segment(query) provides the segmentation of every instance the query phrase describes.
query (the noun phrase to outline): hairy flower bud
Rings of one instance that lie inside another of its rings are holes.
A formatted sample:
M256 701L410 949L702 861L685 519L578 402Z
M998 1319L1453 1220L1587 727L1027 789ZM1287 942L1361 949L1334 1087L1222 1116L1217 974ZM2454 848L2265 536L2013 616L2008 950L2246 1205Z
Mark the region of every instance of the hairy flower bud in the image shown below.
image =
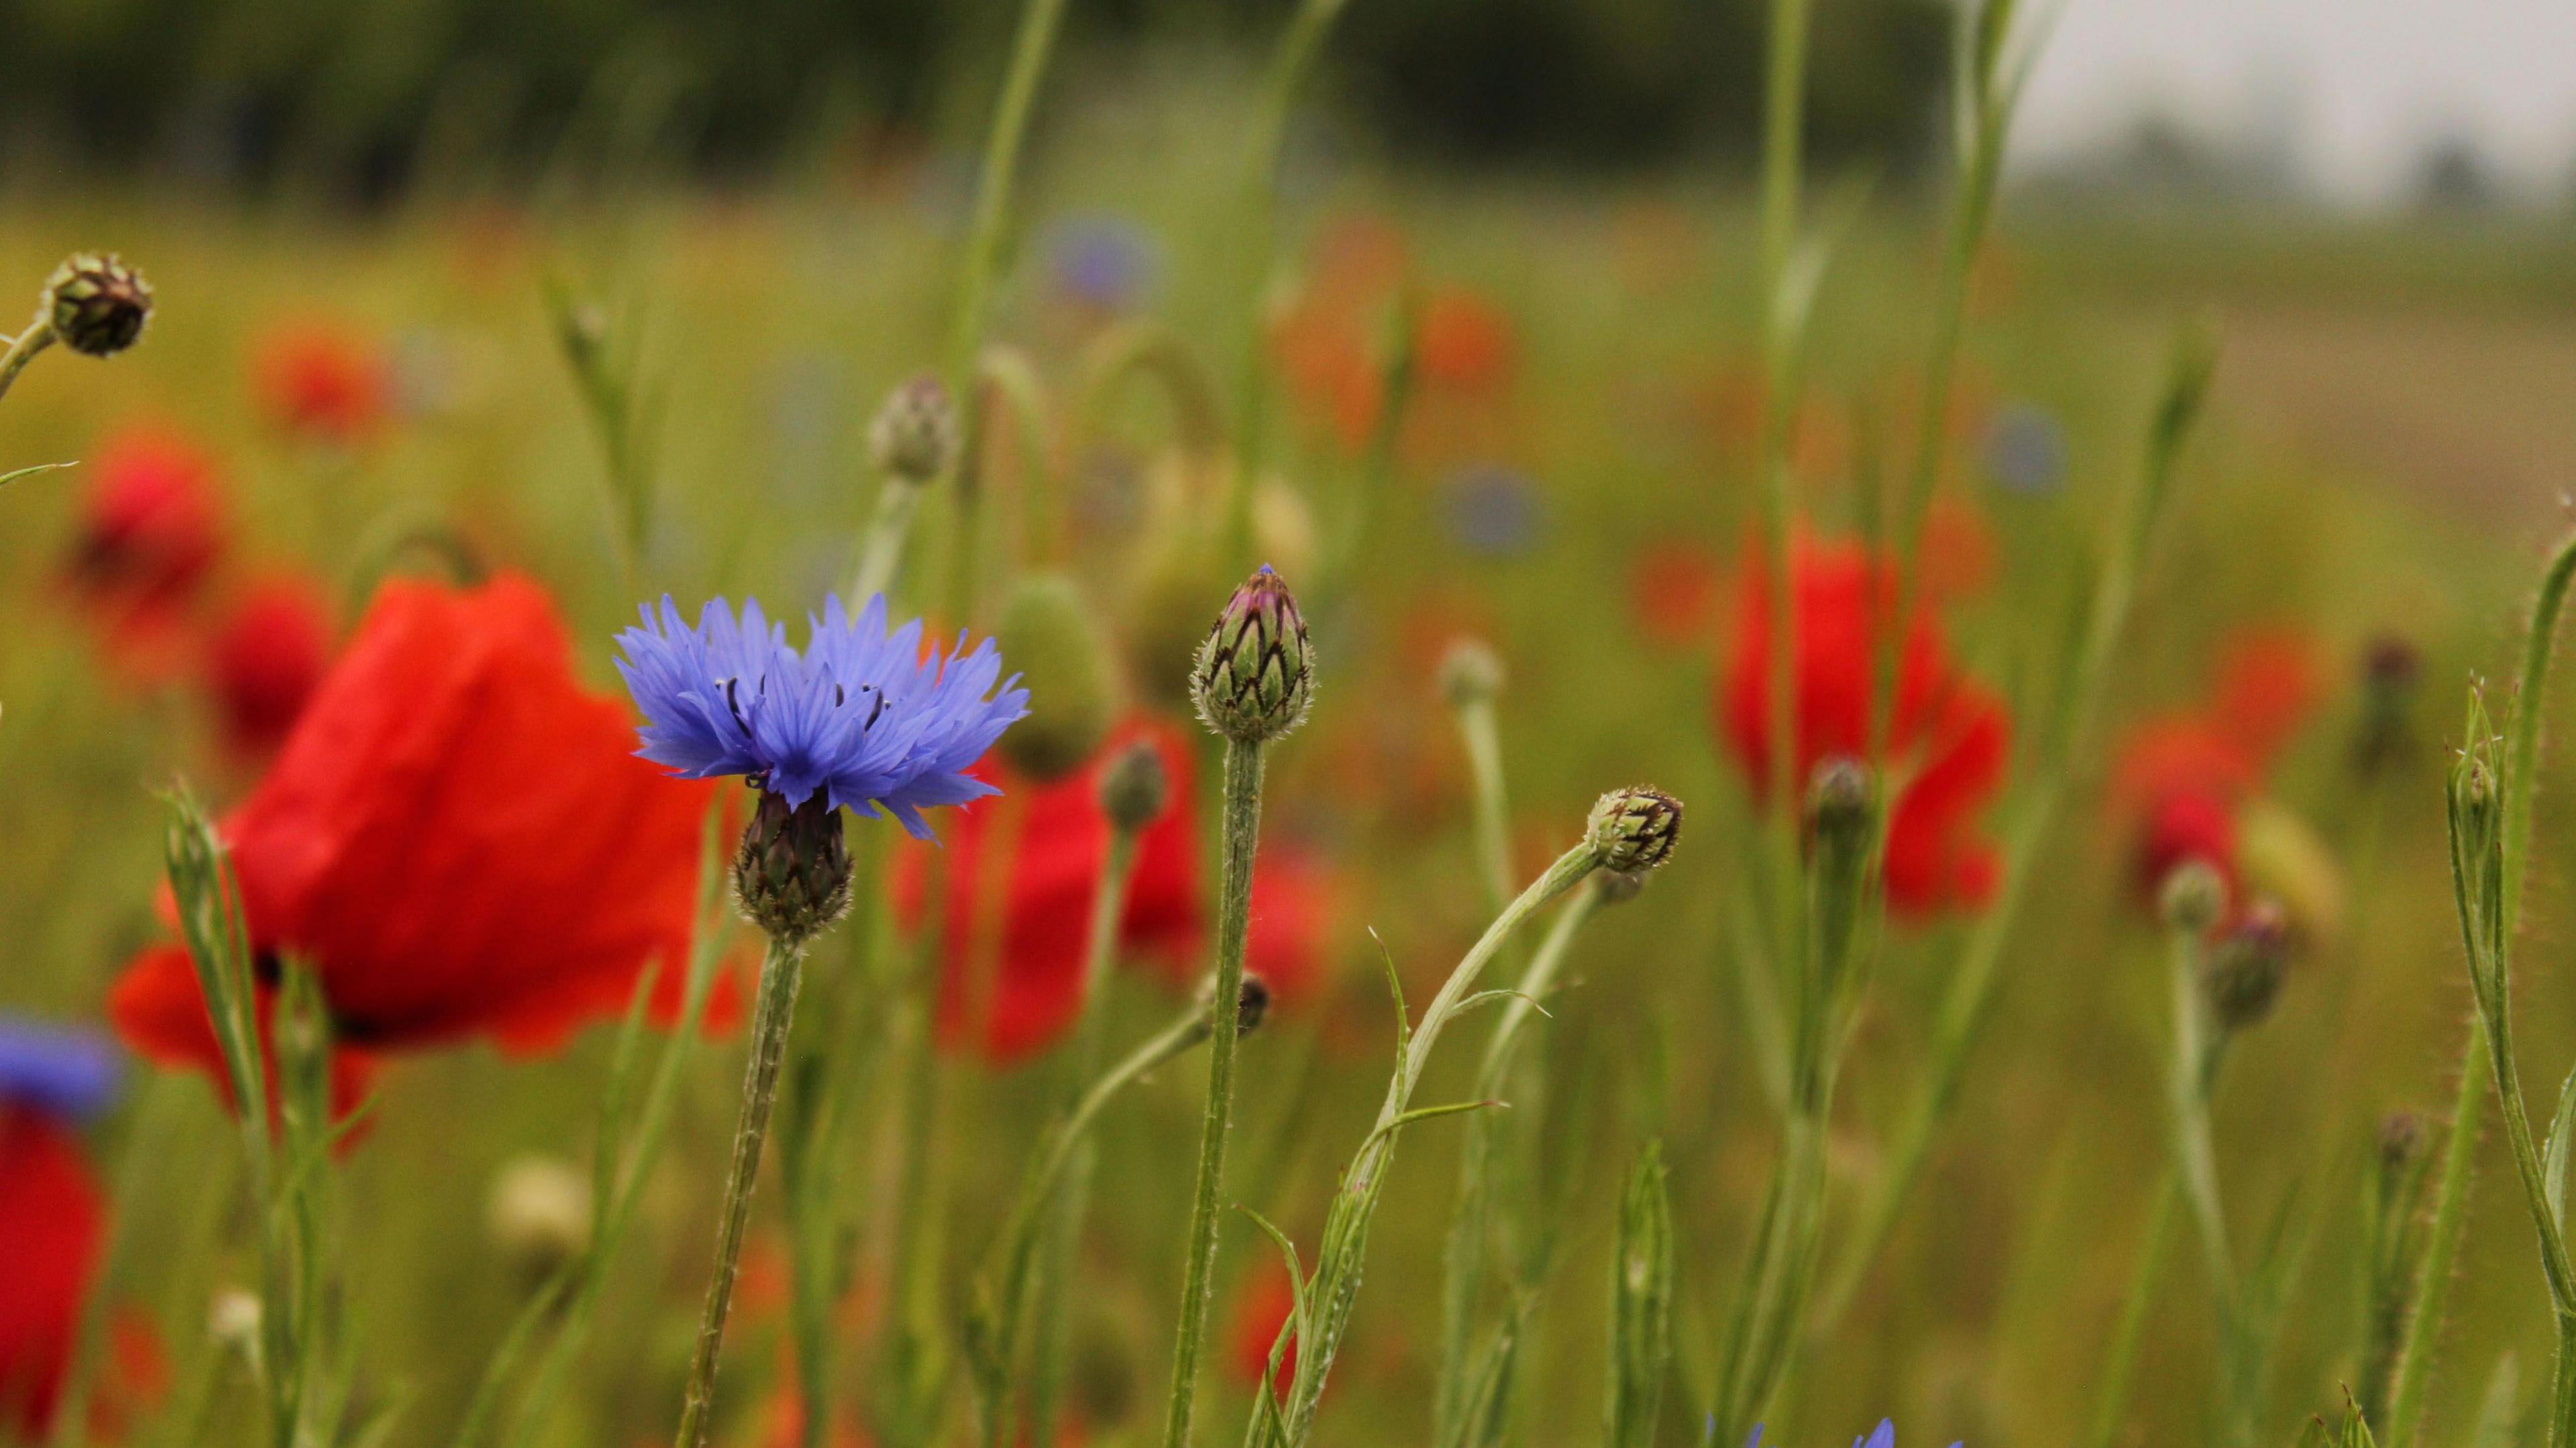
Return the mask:
M1306 628L1293 597L1279 576L1265 565L1236 590L1199 649L1192 679L1193 699L1200 717L1215 732L1238 743L1257 744L1281 738L1303 721L1311 700L1312 656Z
M1454 709L1488 701L1502 692L1505 676L1502 660L1489 645L1472 638L1461 638L1451 644L1442 659L1439 670L1440 686L1444 697Z
M1149 741L1138 739L1121 748L1102 770L1099 786L1099 801L1113 828L1131 834L1141 832L1162 816L1169 802L1169 779L1159 751Z
M994 630L994 639L1030 692L1029 714L999 740L999 751L1014 769L1041 783L1063 778L1087 762L1105 739L1121 705L1116 664L1098 616L1069 576L1049 572L1026 575L1014 586Z
M2227 885L2219 873L2207 860L2196 857L2184 860L2167 873L2159 888L2160 913L2168 929L2195 937L2204 936L2215 928L2226 907Z
M2204 968L2202 987L2212 1016L2224 1031L2240 1031L2259 1023L2270 1011L2278 994L2288 960L2290 938L2286 920L2276 905L2259 901L2241 915L2212 947Z
M1239 1035L1253 1032L1263 1023L1272 1002L1272 991L1260 976L1247 973L1241 979L1237 1000L1237 1031Z
M113 253L78 253L64 261L48 279L40 310L57 338L74 351L97 357L105 357L129 348L140 337L152 308L152 290L142 277Z
M956 407L944 385L934 376L923 373L891 390L871 423L868 436L870 455L876 467L894 480L923 485L943 476L955 465L961 445L961 426Z
M1676 798L1649 787L1634 787L1605 793L1594 805L1587 820L1586 835L1600 868L1623 874L1638 874L1659 867L1670 857L1680 830L1682 805Z
M789 807L782 796L763 789L758 806L741 839L734 870L737 900L746 918L779 943L797 946L839 918L849 905L852 868L839 813L819 790L799 806Z

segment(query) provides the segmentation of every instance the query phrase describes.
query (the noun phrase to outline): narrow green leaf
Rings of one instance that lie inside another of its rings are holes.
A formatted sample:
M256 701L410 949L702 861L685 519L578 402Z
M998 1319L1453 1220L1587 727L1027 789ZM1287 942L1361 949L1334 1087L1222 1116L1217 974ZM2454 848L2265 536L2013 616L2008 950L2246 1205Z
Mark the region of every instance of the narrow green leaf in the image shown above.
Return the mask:
M2564 1203L2566 1192L2567 1162L2571 1132L2576 1126L2576 1069L2572 1069L2563 1085L2546 1144L2544 1156L2544 1173L2550 1217L2563 1233L2565 1229Z
M0 486L45 473L77 467L76 461L30 465L0 474Z

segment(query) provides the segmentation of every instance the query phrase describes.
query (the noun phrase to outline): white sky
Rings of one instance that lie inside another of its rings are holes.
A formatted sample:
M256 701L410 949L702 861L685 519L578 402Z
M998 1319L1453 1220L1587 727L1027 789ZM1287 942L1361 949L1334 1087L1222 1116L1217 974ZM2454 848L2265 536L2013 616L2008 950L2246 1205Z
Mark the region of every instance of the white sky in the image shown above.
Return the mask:
M2016 152L2029 161L2065 156L2122 131L2143 112L2173 115L2213 135L2283 134L2303 175L2331 197L2366 203L2402 194L2429 144L2442 136L2466 136L2510 180L2561 191L2576 177L2576 0L2064 0L2017 120Z

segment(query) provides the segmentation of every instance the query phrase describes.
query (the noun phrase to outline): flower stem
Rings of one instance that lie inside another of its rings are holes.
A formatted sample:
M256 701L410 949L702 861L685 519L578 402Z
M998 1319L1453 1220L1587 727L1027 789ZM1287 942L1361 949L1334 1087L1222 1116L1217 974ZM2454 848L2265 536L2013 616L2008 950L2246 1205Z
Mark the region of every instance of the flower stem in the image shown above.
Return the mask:
M2102 1394L2091 1439L2094 1448L2113 1448L2124 1418L2128 1394L2157 1286L2162 1280L2180 1194L2176 1177L2168 1170L2156 1193L2132 1285L2123 1302L2102 1378Z
M1230 1127L1238 1022L1233 1005L1240 993L1247 936L1250 891L1259 829L1264 761L1262 743L1229 739L1224 749L1219 933L1206 1102L1194 1197L1184 1288L1175 1348L1164 1439L1165 1448L1187 1448L1213 1282L1225 1148Z
M675 1448L703 1448L710 1438L713 1389L723 1334L729 1311L753 1193L801 977L802 946L772 938L765 956L756 999L742 1110L736 1133L720 1219L715 1262L691 1364Z
M917 480L889 475L882 480L872 516L862 537L860 560L855 571L851 590L854 606L888 589L895 575L927 486Z
M2394 1373L2383 1442L2390 1448L2411 1448L2422 1414L2437 1338L2445 1315L2445 1304L2467 1219L2467 1206L2485 1092L2479 1067L2487 1048L2483 1021L2472 1012L2458 1078L2459 1083L2445 1146L2443 1175L2417 1280L2415 1306Z
M5 351L0 353L0 396L4 396L19 375L35 357L55 341L56 336L50 321L40 317L10 342Z

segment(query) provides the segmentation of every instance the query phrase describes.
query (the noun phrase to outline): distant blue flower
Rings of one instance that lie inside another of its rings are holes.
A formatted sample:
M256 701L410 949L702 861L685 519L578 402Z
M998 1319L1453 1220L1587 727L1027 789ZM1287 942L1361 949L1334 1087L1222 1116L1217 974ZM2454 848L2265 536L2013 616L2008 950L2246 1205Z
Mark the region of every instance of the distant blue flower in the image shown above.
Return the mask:
M1506 556L1525 552L1535 545L1545 519L1544 504L1533 481L1525 473L1495 464L1479 464L1460 470L1448 480L1450 531L1469 551L1488 556Z
M44 1026L21 1020L0 1019L0 1104L23 1104L65 1117L89 1116L105 1108L114 1099L121 1075L120 1058L102 1035L80 1030Z
M1856 1438L1853 1448L1895 1448L1895 1432L1891 1420L1883 1419L1879 1425L1863 1438ZM1762 1448L1763 1428L1758 1424L1747 1441L1746 1448ZM1961 1443L1953 1443L1949 1448L1963 1448Z
M1984 462L1987 473L2001 489L2026 496L2052 495L2064 485L2068 465L2068 446L2065 431L2052 412L2026 401L2002 407L1991 424L1984 442Z
M1105 311L1124 311L1147 299L1156 282L1161 260L1154 240L1134 224L1112 215L1090 215L1069 219L1052 229L1048 250L1055 287L1066 296Z
M768 622L756 601L747 601L738 619L724 598L709 602L692 630L666 594L658 613L643 608L643 626L621 633L618 667L646 721L639 755L694 779L739 774L794 807L822 790L830 806L873 816L883 809L917 839L933 839L921 809L964 803L998 790L964 773L1027 708L1028 695L1014 677L999 681L1000 657L989 638L967 652L964 632L946 656L921 654L922 623L916 620L888 634L883 596L871 598L857 621L849 618L837 597L828 599L821 619L809 619L809 643L801 654L786 644L784 627Z

